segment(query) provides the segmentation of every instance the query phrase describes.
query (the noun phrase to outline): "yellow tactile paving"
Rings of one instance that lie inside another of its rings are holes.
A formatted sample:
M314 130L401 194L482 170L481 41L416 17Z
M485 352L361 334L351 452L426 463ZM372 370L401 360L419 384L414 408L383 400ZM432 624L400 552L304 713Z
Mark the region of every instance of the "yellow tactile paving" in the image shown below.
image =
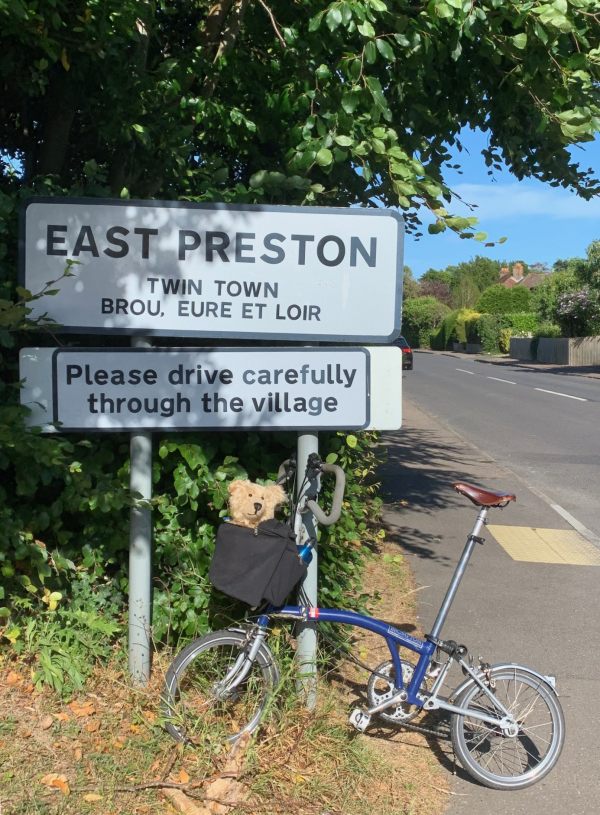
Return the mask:
M511 526L491 525L486 527L511 558L517 561L544 563L576 565L600 565L600 549L595 546L574 530L549 529Z

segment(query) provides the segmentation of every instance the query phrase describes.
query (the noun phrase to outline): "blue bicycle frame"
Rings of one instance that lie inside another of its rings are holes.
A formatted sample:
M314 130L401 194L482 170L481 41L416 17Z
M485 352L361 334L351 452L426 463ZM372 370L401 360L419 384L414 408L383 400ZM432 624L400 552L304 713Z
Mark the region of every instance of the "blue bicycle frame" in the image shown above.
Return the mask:
M313 623L328 622L354 626L373 632L383 637L386 641L394 668L395 692L407 691L407 703L422 707L425 700L418 693L436 649L436 643L475 546L483 540L478 536L486 522L488 509L482 506L479 511L472 531L468 538L429 636L425 641L412 636L381 620L347 610L297 606L269 607L259 616L257 622L259 627L266 630L270 617L293 619ZM405 689L402 674L402 662L397 647L404 647L418 654L419 659L408 685Z
M256 622L260 628L268 628L270 618L289 619L315 623L324 622L334 623L362 628L382 636L386 641L394 668L395 684L395 692L407 690L407 702L421 707L424 700L418 696L418 692L429 666L436 647L432 641L417 639L384 621L354 612L340 609L312 608L290 605L277 608L269 606ZM404 647L418 654L419 658L408 687L404 688L402 669L402 662L398 648Z

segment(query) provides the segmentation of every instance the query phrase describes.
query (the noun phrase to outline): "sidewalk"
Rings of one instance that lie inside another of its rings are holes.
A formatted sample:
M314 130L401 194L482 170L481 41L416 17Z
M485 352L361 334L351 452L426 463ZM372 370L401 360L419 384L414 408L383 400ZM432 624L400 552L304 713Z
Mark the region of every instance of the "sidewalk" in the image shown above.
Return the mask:
M463 352L443 351L434 351L427 349L415 349L420 353L442 354L460 359L466 359L480 363L489 364L501 367L518 368L524 370L543 371L549 373L557 373L565 375L582 376L595 379L600 379L600 365L581 366L559 365L526 361L511 358L506 355L497 356L482 354L468 354Z
M448 771L448 781L454 792L448 803L447 815L521 815L597 815L597 743L591 705L600 692L599 664L600 636L596 623L600 615L599 593L600 567L514 561L486 529L486 544L476 549L442 635L466 644L471 654L494 663L505 661L525 664L544 673L556 675L560 699L565 713L567 738L562 756L553 771L538 784L519 792L498 792L475 784L457 765L455 778L451 745L430 739L430 747ZM384 518L390 537L406 557L419 587L419 624L425 632L431 627L474 518L474 507L450 487L453 481L464 480L490 488L516 493L517 501L502 511L493 511L490 524L545 529L569 529L568 524L511 472L405 400L404 426L400 432L384 434L383 441L388 451L388 460L381 472L385 505Z

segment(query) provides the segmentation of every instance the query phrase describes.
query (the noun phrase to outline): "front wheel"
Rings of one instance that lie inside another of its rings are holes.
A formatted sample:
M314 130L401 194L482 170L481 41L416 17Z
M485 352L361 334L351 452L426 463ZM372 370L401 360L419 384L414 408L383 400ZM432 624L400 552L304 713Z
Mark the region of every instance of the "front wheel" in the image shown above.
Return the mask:
M279 680L278 669L268 648L262 643L253 662L249 664L247 658L251 640L246 632L224 630L214 632L194 641L179 653L167 671L163 699L166 729L176 741L195 743L213 741L233 741L243 733L256 730Z
M479 782L494 789L515 790L534 784L546 775L556 764L563 746L565 729L562 709L554 691L538 676L518 667L498 667L491 670L490 690L515 719L518 729L515 735L506 735L500 727L467 715L456 715L452 717L451 734L454 750L465 770ZM503 715L481 688L473 682L463 690L455 702L459 707L502 719Z

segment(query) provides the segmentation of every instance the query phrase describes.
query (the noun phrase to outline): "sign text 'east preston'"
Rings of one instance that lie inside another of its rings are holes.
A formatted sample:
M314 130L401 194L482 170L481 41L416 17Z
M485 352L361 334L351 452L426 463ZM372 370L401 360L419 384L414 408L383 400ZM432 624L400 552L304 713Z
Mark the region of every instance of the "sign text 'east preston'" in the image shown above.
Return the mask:
M26 205L21 240L22 284L32 292L40 292L49 280L60 279L68 260L74 262L71 276L58 281L58 292L33 303L34 315L46 313L69 331L158 335L386 342L399 333L402 292L402 219L397 213L384 209L287 207L243 207L162 202L56 198L32 200Z

